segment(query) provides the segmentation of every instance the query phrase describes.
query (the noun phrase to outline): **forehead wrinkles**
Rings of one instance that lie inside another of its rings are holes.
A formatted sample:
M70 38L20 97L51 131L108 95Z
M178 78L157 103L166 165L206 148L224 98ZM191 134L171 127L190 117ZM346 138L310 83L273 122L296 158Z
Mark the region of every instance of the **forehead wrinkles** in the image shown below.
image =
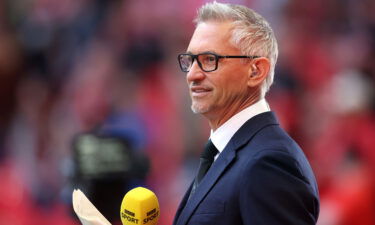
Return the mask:
M228 51L232 52L236 52L237 48L233 45L231 40L232 36L233 24L229 22L216 22L211 21L207 22L203 22L198 24L190 42L188 49L189 52L197 53L206 51L210 51L228 53Z

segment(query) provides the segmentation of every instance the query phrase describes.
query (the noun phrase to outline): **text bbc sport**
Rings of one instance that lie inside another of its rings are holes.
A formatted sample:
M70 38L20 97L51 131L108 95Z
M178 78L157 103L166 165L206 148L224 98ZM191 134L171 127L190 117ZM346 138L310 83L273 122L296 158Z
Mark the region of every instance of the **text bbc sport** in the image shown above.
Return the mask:
M127 210L124 211L126 212L123 212L122 211L121 216L129 222L136 224L139 224L139 219L134 218L135 214L134 213ZM160 212L155 209L154 209L147 213L148 218L147 216L144 220L143 218L143 224L146 224L151 221L158 217L159 213Z

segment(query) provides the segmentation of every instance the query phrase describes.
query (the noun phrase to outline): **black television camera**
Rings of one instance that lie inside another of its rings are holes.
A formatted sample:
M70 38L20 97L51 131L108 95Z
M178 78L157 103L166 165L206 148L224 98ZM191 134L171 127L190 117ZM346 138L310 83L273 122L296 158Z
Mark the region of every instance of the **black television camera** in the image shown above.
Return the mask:
M111 222L119 220L119 209L124 193L136 186L142 185L149 170L149 161L145 154L139 150L133 149L128 140L122 137L118 137L94 134L95 133L86 133L77 135L74 139L73 147L74 174L72 180L72 187L81 189L104 216Z

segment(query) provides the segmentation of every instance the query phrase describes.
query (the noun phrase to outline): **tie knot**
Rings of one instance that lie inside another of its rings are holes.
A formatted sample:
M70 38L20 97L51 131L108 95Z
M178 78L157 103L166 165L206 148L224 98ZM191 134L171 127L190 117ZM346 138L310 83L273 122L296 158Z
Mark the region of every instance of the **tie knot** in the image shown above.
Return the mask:
M201 158L207 159L208 160L213 161L215 156L218 152L218 151L214 145L211 140L209 140L206 145L203 153L201 154Z

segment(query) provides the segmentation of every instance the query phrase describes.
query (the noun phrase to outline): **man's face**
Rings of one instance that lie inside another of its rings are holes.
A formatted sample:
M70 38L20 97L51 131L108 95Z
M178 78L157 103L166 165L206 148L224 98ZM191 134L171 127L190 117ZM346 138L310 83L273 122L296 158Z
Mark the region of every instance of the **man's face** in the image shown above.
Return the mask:
M190 95L192 100L192 107L193 112L202 114L212 119L219 119L230 116L243 108L242 104L248 97L248 92L247 81L250 65L250 63L244 61L244 59L232 59L220 58L217 70L210 72L205 72L201 70L198 64L195 60L186 78L189 86ZM207 52L212 52L221 55L241 55L241 52L230 43L232 25L228 22L206 22L198 25L193 35L187 50L188 53L197 54Z

